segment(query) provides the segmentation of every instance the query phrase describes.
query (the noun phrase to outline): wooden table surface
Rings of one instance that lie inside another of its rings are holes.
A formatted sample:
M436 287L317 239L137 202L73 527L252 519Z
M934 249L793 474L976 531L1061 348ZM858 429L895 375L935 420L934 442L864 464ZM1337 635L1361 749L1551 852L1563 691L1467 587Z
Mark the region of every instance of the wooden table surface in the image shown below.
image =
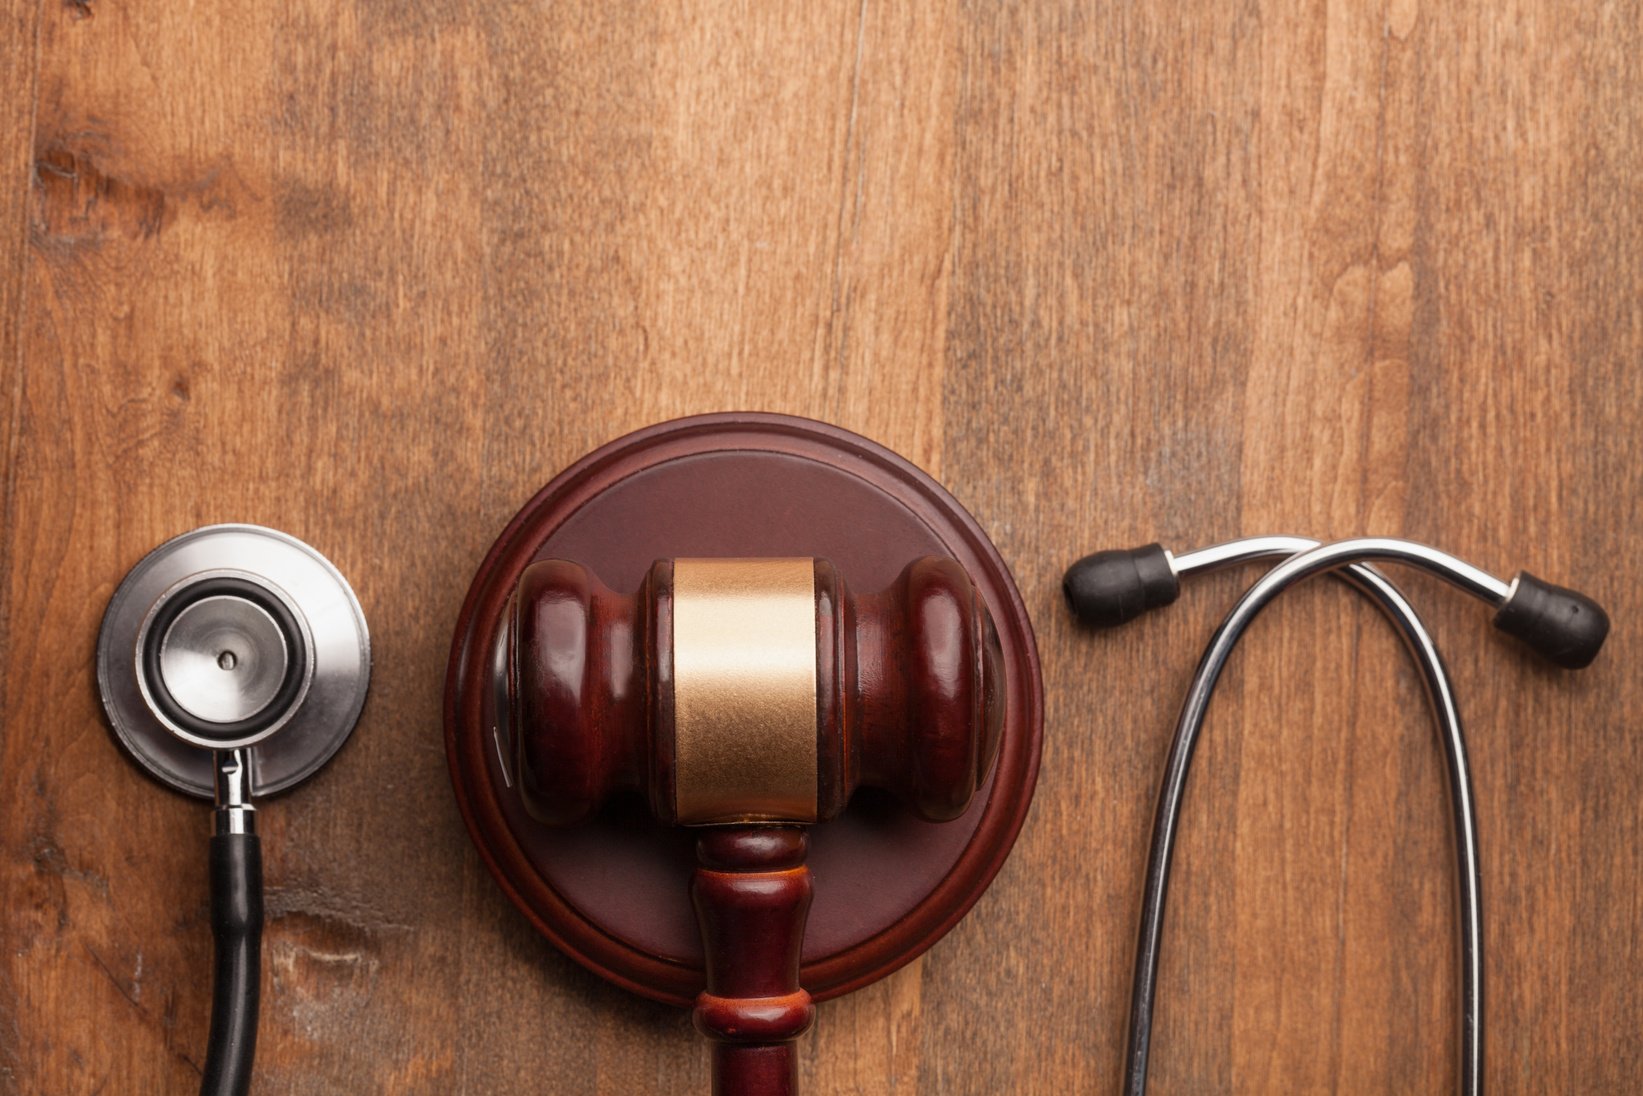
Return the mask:
M822 417L896 448L944 482L998 542L1035 617L1048 696L1042 781L1015 854L970 916L918 963L821 1011L800 1052L809 1093L1058 1093L1116 1086L1148 824L1172 719L1200 647L1252 573L1195 582L1173 609L1105 636L1076 631L1059 603L1058 574L1084 551L1156 540L1180 549L1253 533L1408 535L1508 574L1521 567L1591 592L1616 621L1609 648L1587 673L1553 671L1489 629L1487 610L1420 576L1406 585L1444 648L1471 734L1487 902L1489 1082L1504 1091L1636 1092L1643 1083L1639 679L1643 367L1643 13L1637 0L1122 4L482 4L467 0L210 4L0 0L0 435L5 491L0 543L0 1090L43 1094L186 1092L198 1083L208 1013L207 810L148 781L113 746L93 689L93 647L103 607L125 571L160 540L208 521L254 521L296 533L333 558L359 591L375 637L375 688L353 742L314 782L262 811L269 904L259 1091L270 1093L661 1093L706 1091L706 1057L685 1016L603 985L539 938L484 871L460 823L447 780L439 702L453 620L475 566L508 517L559 468L619 433L680 414L745 407ZM1438 1091L1454 1083L1454 916L1441 762L1415 677L1385 623L1336 583L1299 589L1254 628L1217 701L1191 789L1166 939L1154 1074L1158 1091Z

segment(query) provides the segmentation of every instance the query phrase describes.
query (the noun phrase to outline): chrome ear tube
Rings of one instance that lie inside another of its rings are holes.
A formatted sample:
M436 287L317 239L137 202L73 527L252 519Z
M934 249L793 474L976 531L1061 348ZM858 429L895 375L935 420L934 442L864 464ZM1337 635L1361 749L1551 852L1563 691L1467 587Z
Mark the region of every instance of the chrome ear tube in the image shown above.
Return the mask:
M350 737L365 700L371 668L369 634L360 604L343 576L317 551L291 536L255 525L215 525L193 530L164 543L141 560L118 586L104 615L97 646L98 687L109 724L124 751L150 775L173 790L215 802L209 853L215 962L211 1031L201 1090L203 1096L240 1096L248 1090L256 1040L262 919L262 870L253 799L288 790L316 773Z
M1388 538L1364 538L1324 544L1306 538L1277 536L1235 541L1176 556L1156 544L1133 550L1100 552L1078 561L1067 571L1062 588L1069 606L1082 621L1096 627L1114 626L1177 599L1180 578L1265 559L1283 559L1247 591L1215 632L1201 658L1180 713L1160 789L1144 887L1122 1090L1134 1096L1145 1092L1159 958L1170 869L1192 757L1221 671L1250 622L1284 590L1310 577L1332 571L1369 597L1393 624L1420 669L1439 732L1449 783L1460 909L1458 1021L1459 1036L1458 1090L1472 1096L1482 1091L1484 1058L1483 922L1477 823L1464 735L1449 679L1430 633L1399 590L1370 563L1406 564L1431 573L1495 608L1495 626L1523 640L1545 659L1568 669L1584 668L1596 658L1610 626L1602 607L1580 593L1546 583L1523 571L1509 583L1429 546Z

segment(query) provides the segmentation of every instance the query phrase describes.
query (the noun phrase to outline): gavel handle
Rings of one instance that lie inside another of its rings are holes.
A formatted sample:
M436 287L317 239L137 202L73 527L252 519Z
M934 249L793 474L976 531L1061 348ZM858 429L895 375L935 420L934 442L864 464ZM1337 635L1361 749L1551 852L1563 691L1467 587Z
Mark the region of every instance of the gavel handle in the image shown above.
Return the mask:
M706 967L706 989L698 996L693 1015L696 1026L713 1044L713 1093L717 1096L797 1096L796 1039L810 1027L816 1013L809 994L798 983L804 929L812 897L812 877L805 860L808 842L804 829L793 826L758 824L704 829L697 842L698 865L692 881L692 895L703 941Z

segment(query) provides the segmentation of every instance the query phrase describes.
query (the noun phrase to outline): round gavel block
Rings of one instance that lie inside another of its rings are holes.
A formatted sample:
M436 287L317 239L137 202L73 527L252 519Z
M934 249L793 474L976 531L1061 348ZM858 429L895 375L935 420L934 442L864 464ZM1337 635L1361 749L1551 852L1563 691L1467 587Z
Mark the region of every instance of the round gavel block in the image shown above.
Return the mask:
M446 748L459 805L479 852L510 898L563 951L611 981L655 999L688 1006L703 988L702 942L689 896L698 830L677 825L669 739L653 734L654 709L645 696L647 641L670 610L671 560L737 558L814 561L819 668L836 661L842 701L858 710L829 714L865 731L838 757L820 753L808 861L817 881L803 948L801 982L818 1000L847 992L893 972L939 939L975 902L1009 853L1031 800L1041 746L1042 688L1030 622L1008 570L977 523L933 479L881 447L843 430L790 416L725 413L660 424L605 445L557 477L514 517L477 571L457 626L446 691ZM973 647L976 685L963 688L950 667L954 635ZM904 747L920 717L930 722L922 750ZM566 733L530 736L548 718ZM946 726L970 730L942 738Z

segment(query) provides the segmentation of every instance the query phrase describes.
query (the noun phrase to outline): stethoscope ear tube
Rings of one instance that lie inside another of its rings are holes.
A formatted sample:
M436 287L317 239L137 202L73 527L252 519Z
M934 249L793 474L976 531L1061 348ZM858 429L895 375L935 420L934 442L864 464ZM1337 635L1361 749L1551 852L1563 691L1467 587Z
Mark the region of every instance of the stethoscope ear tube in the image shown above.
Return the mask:
M1608 632L1608 617L1592 599L1521 573L1511 585L1428 546L1386 538L1346 541L1328 545L1298 537L1265 537L1233 542L1177 557L1154 545L1128 552L1107 552L1084 558L1070 568L1063 586L1070 608L1086 623L1103 626L1120 623L1175 596L1156 572L1159 559L1168 564L1172 577L1212 571L1258 559L1290 556L1253 586L1226 617L1203 654L1179 718L1159 795L1144 892L1122 1091L1138 1096L1146 1089L1151 1027L1169 873L1190 764L1214 687L1237 640L1261 609L1290 585L1316 574L1332 570L1368 595L1393 622L1422 671L1448 763L1460 899L1459 1090L1472 1096L1482 1090L1484 1034L1481 892L1476 819L1463 734L1446 671L1426 629L1400 592L1365 560L1387 560L1414 565L1497 607L1496 626L1526 641L1545 658L1568 668L1583 668L1595 658Z

